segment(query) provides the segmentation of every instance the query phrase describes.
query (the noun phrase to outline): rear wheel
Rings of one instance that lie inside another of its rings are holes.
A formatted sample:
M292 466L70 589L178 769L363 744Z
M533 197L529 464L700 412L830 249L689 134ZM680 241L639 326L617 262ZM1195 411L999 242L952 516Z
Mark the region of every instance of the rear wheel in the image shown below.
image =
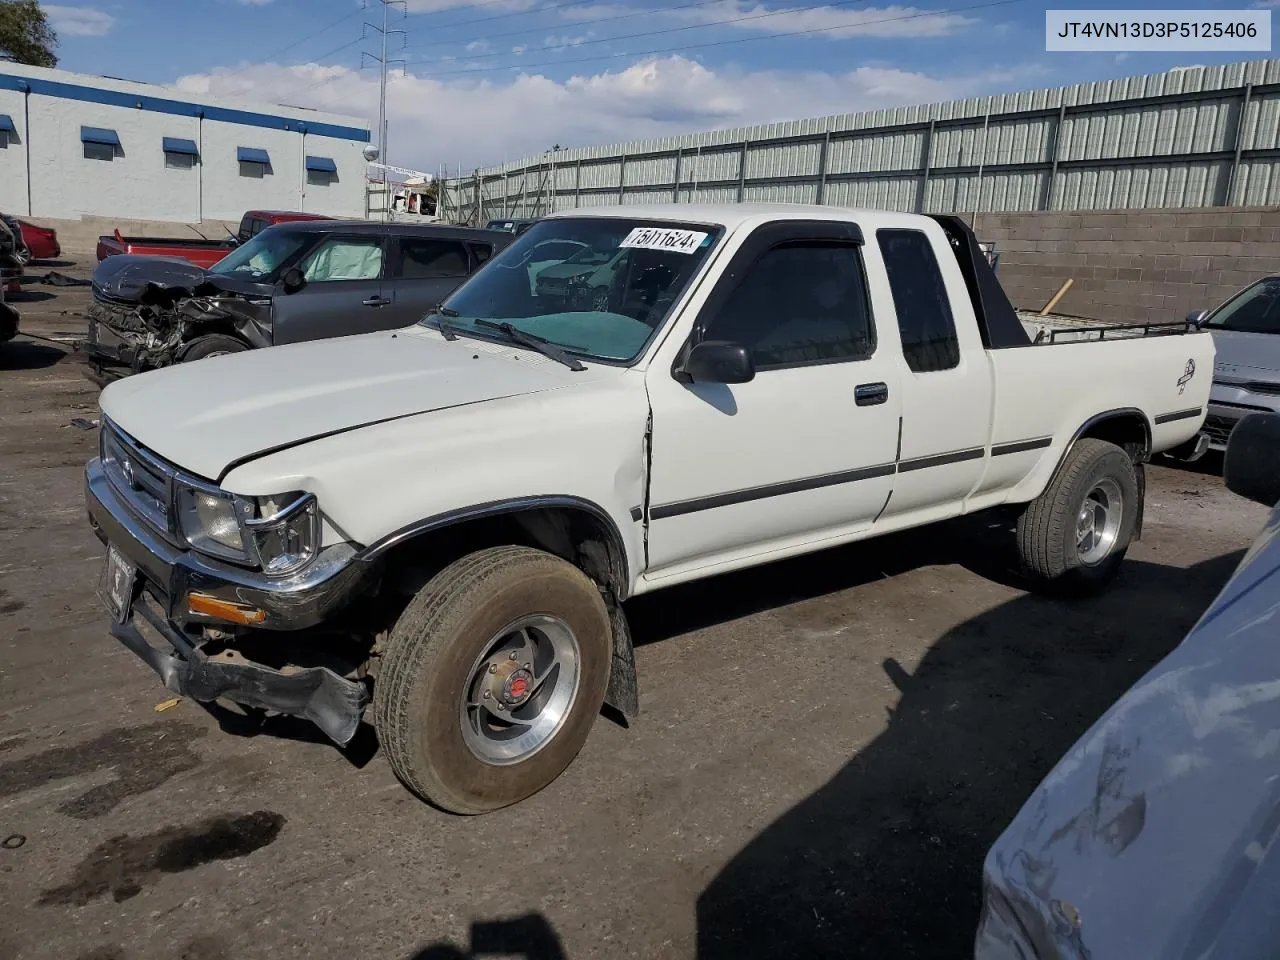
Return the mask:
M1035 500L1028 504L1017 524L1017 546L1025 573L1039 585L1059 592L1083 594L1099 591L1114 577L1133 537L1139 510L1139 495L1135 466L1129 455L1116 445L1092 437L1078 440L1047 489Z
M187 362L246 351L250 348L246 343L232 336L221 334L210 334L193 339L183 353L182 361Z
M579 752L604 702L612 651L609 613L594 582L574 566L543 551L507 545L472 553L439 572L414 598L392 629L374 686L376 727L393 769L405 785L432 804L456 813L477 814L507 806L534 794L558 777Z

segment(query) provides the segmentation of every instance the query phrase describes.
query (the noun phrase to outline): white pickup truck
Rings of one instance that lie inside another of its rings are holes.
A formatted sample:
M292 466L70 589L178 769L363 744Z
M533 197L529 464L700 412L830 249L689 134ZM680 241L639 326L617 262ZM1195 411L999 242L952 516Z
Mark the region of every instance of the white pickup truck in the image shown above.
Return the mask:
M257 710L309 717L340 745L350 742L367 707L394 771L416 794L452 812L482 813L526 798L559 776L580 749L604 701L633 717L639 702L624 601L647 591L976 511L1005 507L1016 516L1016 545L1030 580L1058 590L1095 590L1111 578L1142 523L1143 463L1156 453L1195 444L1214 369L1212 340L1189 325L1073 330L1067 343L1019 321L967 226L960 219L820 207L745 204L719 207L684 205L578 210L539 221L414 327L220 357L128 378L102 392L101 455L86 466L89 519L108 548L102 588L115 636L150 664L169 689L206 703L220 697Z

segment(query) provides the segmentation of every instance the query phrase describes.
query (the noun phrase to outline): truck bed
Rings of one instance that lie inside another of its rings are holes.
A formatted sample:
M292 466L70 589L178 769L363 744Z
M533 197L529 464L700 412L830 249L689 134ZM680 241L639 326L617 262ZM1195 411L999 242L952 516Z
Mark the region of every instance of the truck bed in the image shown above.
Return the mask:
M1185 321L1138 323L1107 321L1056 314L1042 315L1038 312L1018 310L1018 319L1035 345L1051 345L1072 342L1123 339L1175 335L1193 332L1197 329Z

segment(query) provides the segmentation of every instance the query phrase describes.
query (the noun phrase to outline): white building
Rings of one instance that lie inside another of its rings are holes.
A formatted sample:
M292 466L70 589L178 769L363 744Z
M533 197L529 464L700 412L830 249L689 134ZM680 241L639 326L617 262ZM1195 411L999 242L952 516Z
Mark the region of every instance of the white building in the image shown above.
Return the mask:
M285 209L354 217L365 216L366 180L363 149L370 140L369 126L360 120L293 107L255 105L187 94L176 89L0 62L0 212L64 220L88 216L195 223L205 219L238 220L247 209Z

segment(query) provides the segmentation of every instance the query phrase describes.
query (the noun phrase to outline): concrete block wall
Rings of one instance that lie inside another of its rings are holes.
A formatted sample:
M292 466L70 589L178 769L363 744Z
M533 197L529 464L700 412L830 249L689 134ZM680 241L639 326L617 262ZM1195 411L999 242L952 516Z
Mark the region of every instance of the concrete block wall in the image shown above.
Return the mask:
M1214 307L1249 283L1267 274L1280 273L1280 207L1176 209L995 214L978 214L973 225L980 240L995 242L1000 255L999 277L1018 308L1040 309L1067 278L1075 279L1072 287L1053 312L1110 321L1172 321L1182 319L1189 311Z

